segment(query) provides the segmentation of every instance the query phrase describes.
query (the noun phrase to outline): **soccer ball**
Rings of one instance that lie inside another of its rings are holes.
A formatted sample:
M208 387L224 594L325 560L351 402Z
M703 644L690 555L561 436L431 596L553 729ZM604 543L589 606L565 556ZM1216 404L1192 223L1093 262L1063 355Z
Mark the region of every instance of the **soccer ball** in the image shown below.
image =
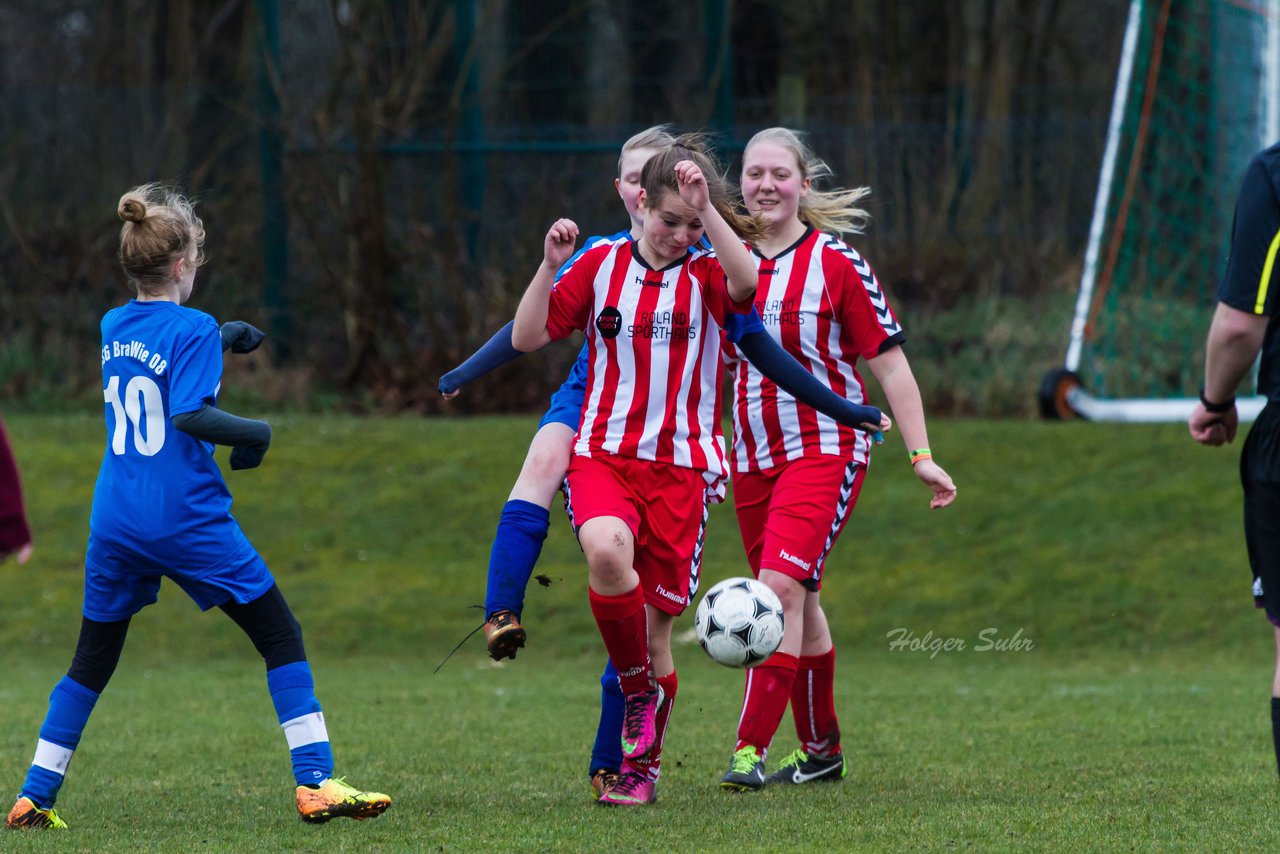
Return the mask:
M752 667L764 661L776 651L783 638L784 624L783 608L777 596L766 584L751 578L730 578L716 584L704 595L695 612L694 627L699 644L714 661L729 667Z

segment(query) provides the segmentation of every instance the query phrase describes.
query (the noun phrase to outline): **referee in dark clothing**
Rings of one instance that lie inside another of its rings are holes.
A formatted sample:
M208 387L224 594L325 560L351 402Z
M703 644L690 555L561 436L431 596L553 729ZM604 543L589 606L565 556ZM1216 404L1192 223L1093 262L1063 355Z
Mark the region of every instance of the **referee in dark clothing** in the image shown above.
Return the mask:
M1248 166L1237 200L1228 265L1217 292L1218 302L1207 337L1205 377L1198 404L1188 419L1190 434L1200 444L1219 446L1233 441L1239 428L1234 393L1260 354L1258 392L1268 400L1243 445L1240 467L1244 496L1245 539L1253 576L1253 596L1275 628L1277 663L1271 691L1271 720L1278 770L1280 766L1280 320L1280 170L1280 142L1256 154Z

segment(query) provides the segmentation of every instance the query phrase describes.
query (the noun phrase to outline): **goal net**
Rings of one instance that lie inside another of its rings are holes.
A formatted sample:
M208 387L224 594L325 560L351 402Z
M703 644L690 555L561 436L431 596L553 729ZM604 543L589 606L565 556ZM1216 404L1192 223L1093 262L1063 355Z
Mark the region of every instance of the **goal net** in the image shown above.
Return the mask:
M1131 0L1085 259L1064 365L1047 374L1040 390L1041 412L1048 417L1081 417L1106 421L1166 421L1186 419L1203 376L1203 344L1228 250L1234 203L1245 168L1253 154L1276 139L1280 119L1277 28L1280 0ZM1240 417L1252 418L1262 406L1257 399L1241 399Z

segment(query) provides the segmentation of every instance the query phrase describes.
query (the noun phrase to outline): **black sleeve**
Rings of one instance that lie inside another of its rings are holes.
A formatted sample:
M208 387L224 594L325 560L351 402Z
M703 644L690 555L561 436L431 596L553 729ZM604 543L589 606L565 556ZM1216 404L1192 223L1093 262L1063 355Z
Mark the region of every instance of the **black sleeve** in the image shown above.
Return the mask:
M1261 155L1254 158L1247 170L1237 199L1228 264L1217 294L1219 301L1241 311L1269 316L1276 313L1276 301L1280 293L1280 283L1273 283L1280 273L1280 265L1274 264L1276 239L1280 232L1280 210L1265 159Z
M176 428L199 440L232 446L231 467L236 470L256 467L261 461L270 445L272 434L270 425L264 421L244 418L229 414L206 404L201 409L173 416L171 420Z
M230 349L233 353L241 354L251 352L257 348L265 337L265 332L243 321L230 321L220 326L220 333L223 351Z

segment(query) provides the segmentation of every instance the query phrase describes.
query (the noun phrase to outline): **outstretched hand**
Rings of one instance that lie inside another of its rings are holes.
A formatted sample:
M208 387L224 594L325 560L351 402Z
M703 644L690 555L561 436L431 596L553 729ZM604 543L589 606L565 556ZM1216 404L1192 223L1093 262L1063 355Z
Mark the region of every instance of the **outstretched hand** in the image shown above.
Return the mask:
M676 174L679 192L682 200L696 210L704 210L709 201L709 192L706 178L697 164L690 160L681 160L673 167Z
M915 474L924 484L928 486L933 494L929 504L932 509L938 509L948 506L956 499L957 489L949 475L931 459L922 459L913 466Z
M557 270L572 256L579 232L578 226L572 220L565 218L560 218L553 224L544 239L544 263Z

